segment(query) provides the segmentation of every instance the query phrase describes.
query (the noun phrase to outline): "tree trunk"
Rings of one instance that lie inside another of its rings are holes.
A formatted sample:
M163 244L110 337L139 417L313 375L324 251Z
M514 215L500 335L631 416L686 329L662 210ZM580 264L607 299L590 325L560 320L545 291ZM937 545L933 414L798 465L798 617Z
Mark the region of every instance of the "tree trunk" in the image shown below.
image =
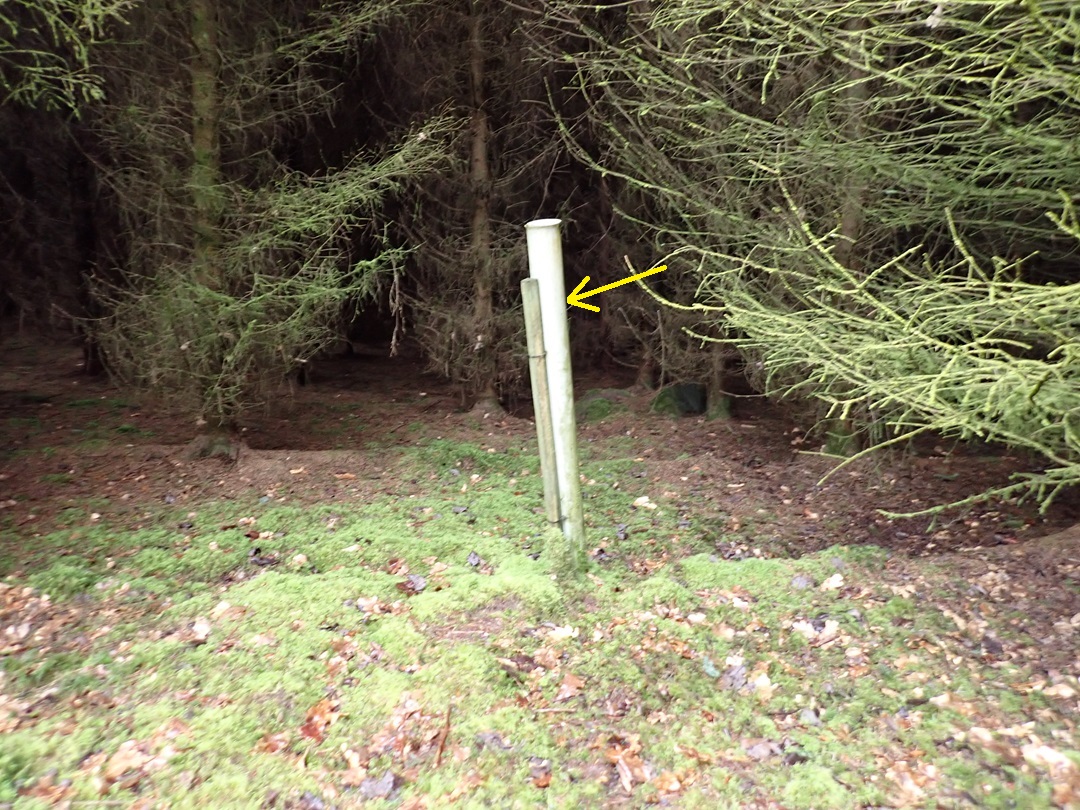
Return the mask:
M218 91L219 56L217 44L216 7L214 0L192 0L192 41L193 45L191 94L192 110L192 161L190 178L193 210L194 256L198 282L217 290L221 281L214 257L219 243L220 204L219 100Z
M222 290L222 279L216 256L220 241L220 215L221 173L219 140L220 128L219 91L218 82L220 63L217 40L217 6L214 0L191 0L191 33L193 48L191 67L191 97L192 115L191 132L192 154L190 177L192 212L194 281L213 290ZM213 386L222 373L226 347L218 344L214 363L217 373L211 372L207 385ZM230 434L233 427L231 415L221 414L209 426L212 432ZM212 401L212 396L204 396L203 401Z
M470 235L470 262L474 272L474 351L490 355L493 351L494 330L493 273L491 205L491 170L489 158L490 126L485 107L485 71L484 62L486 54L483 32L482 0L472 0L470 6L469 29L470 102L470 186L472 194L472 209ZM475 381L477 398L476 407L491 410L500 410L494 377L494 363L483 363L479 364L481 377Z
M857 159L851 170L847 175L841 191L843 198L837 244L834 256L839 263L853 272L858 272L862 264L859 241L863 234L865 215L864 208L868 182L864 168ZM866 135L865 118L869 93L868 74L858 66L862 53L862 36L869 24L865 17L849 21L845 28L849 36L850 67L848 74L849 85L844 92L848 117L844 133L848 146L854 146L857 154L858 145ZM848 457L863 448L861 438L853 420L829 419L825 425L826 452Z
M857 271L860 260L857 249L863 231L865 196L867 188L867 180L863 167L856 164L846 179L841 193L844 194L835 257L841 265ZM869 85L867 73L857 66L862 54L861 34L867 29L868 21L862 18L848 23L846 28L851 40L849 52L852 64L849 70L849 85L845 93L847 99L848 117L845 134L848 145L858 145L865 135L865 125L864 118L869 97Z

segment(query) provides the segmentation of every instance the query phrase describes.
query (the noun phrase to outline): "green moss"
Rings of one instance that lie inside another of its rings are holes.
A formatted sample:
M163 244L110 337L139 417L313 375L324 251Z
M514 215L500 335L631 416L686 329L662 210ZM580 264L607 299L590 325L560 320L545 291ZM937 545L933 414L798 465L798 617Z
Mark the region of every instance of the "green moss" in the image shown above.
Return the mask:
M628 392L620 389L595 389L589 391L575 403L575 414L578 421L583 423L599 421L608 417L614 413L626 411L625 399L629 396Z
M859 806L859 804L843 785L837 782L831 770L823 766L810 763L804 763L792 766L786 775L786 781L781 794L787 807L797 810L842 810Z
M657 574L625 590L619 597L619 602L630 609L649 609L658 604L675 606L685 610L692 609L700 603L700 598L690 589L674 581L663 574Z
M91 590L102 576L93 570L88 563L78 558L72 557L55 562L45 569L30 575L27 580L29 585L41 592L47 594L55 600L59 600Z
M473 573L457 573L450 578L450 587L437 591L427 591L409 601L413 615L420 621L432 621L464 613L493 601L511 597L515 602L539 612L553 613L558 611L564 599L563 591L539 563L524 557L515 557L503 562L491 577Z

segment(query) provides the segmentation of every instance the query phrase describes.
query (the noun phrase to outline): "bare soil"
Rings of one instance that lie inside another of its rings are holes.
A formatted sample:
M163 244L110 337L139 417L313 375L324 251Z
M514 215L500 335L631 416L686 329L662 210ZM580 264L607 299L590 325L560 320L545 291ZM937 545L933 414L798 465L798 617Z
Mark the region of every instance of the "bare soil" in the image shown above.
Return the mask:
M9 338L0 375L0 433L6 452L0 462L0 515L32 556L32 536L50 530L65 510L104 498L112 511L127 510L134 520L151 505L247 496L254 491L311 503L422 488L424 481L403 480L386 458L388 448L421 444L434 438L468 441L499 449L531 446L535 435L531 420L510 413L487 414L466 409L455 387L426 370L415 352L395 357L377 353L321 363L308 387L283 387L280 398L263 412L248 416L242 427L243 448L236 463L218 459L190 460L183 448L199 434L199 425L171 410L167 401L125 393L103 378L84 375L78 346ZM943 441L862 459L830 474L837 461L819 454L789 410L758 397L739 398L731 420L677 419L649 413L650 391L633 391L621 400L629 407L599 422L578 425L582 455L617 443L626 456L642 459L652 485L708 505L723 555L800 555L838 544L874 544L906 557L949 554L954 564L992 559L1014 578L1070 578L1079 569L1068 529L1080 520L1080 497L1074 492L1061 497L1045 516L1029 504L985 502L930 517L892 519L882 513L906 513L966 497L1001 484L1038 463L993 447L971 447ZM627 387L633 381L616 372L578 370L578 390ZM1030 540L1055 534L1053 551ZM518 402L517 411L527 415L527 403Z

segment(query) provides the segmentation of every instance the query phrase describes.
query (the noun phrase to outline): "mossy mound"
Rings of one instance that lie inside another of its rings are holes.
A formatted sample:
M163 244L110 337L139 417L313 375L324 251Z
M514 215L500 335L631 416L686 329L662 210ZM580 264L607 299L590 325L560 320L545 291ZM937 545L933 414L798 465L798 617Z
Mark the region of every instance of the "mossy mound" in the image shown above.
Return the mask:
M626 411L627 407L625 400L631 395L627 391L620 389L595 389L588 392L578 400L575 406L575 413L577 421L582 423L600 421L616 413Z

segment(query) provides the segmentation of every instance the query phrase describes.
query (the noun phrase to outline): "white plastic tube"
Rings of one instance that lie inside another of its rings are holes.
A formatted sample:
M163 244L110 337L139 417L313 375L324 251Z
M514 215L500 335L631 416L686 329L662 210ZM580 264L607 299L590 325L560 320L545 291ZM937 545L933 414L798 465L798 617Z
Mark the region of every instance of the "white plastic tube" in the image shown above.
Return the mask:
M576 425L565 286L561 245L560 219L543 219L526 223L526 231L530 276L538 281L543 335L547 362L549 405L553 432L556 470L560 509L560 525L575 554L579 556L584 554L584 527L578 463Z

